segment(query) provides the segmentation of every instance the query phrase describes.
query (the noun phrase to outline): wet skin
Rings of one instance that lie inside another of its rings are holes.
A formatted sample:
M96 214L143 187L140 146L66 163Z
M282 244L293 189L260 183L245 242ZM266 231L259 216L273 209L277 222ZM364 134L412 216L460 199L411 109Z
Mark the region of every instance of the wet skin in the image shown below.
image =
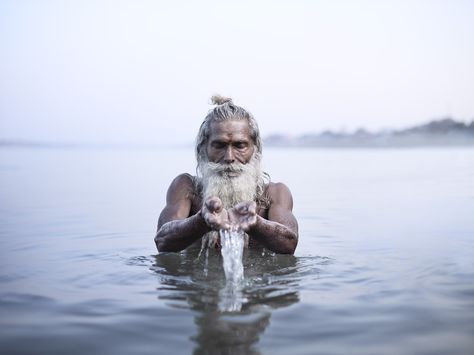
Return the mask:
M181 174L173 180L167 194L167 203L159 218L158 229L155 240L158 251L179 251L185 249L211 230L227 229L231 226L243 230L258 243L270 250L279 253L293 254L297 244L298 236L298 227L296 219L292 213L293 201L289 190L283 183L269 183L266 187L266 193L270 201L268 208L262 213L262 206L257 206L254 201L243 202L229 209L224 209L219 197L211 197L203 202L196 198L197 192L191 177L187 174ZM252 139L247 121L228 120L221 122L212 122L211 131L206 148L209 161L221 164L231 164L235 162L246 164L250 161L256 148Z
M253 156L255 149L247 121L224 121L211 123L211 132L207 148L207 155L210 162L222 164L231 164L237 162L247 164ZM224 229L228 229L232 226L237 229L241 229L247 232L251 226L256 223L256 203L254 202L237 204L234 208L227 210L223 209L221 201L218 197L213 197L204 202L204 211L203 216L208 224L215 230Z

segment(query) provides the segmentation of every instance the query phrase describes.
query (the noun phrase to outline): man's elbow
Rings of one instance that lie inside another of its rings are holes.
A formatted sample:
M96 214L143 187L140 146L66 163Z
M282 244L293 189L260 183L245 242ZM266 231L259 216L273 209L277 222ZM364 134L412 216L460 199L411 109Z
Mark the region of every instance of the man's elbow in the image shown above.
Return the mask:
M279 244L273 251L279 254L284 254L293 255L296 249L298 241L298 237L296 233L295 234L291 233L291 234L286 236L286 240L282 243Z
M281 253L284 254L288 254L293 255L296 249L298 241L298 237L297 233L293 233L289 236L289 240L285 244L284 248Z
M164 252L179 252L184 249L178 244L172 241L169 237L170 236L165 235L161 229L157 232L157 233L154 239L155 244L157 249L159 253Z
M282 245L284 246L272 247L268 247L269 249L277 254L280 254L293 255L295 251L296 247L297 246L289 245Z
M177 252L181 250L177 249L176 250L163 239L161 238L156 238L155 236L155 243L157 250L159 253L166 252Z
M163 240L159 235L159 233L157 233L154 238L154 241L158 252L160 252L164 251L163 248Z
M167 244L166 238L160 234L160 231L158 231L154 239L155 244L158 252L168 252L173 251L173 249L172 251L168 242Z
M286 246L279 251L280 254L284 254L293 255L296 249L296 243L292 243L292 244Z

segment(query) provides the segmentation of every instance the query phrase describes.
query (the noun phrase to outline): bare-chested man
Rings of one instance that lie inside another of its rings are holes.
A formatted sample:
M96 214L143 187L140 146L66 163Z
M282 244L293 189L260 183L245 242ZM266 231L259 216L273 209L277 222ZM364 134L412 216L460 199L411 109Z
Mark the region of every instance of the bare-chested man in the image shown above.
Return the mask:
M262 144L257 122L249 112L233 103L231 99L215 95L212 99L216 106L209 112L201 126L196 140L197 176L182 174L176 177L168 189L165 207L160 215L155 240L158 252L176 252L186 248L199 240L204 247L220 247L218 230L222 229L237 228L245 231L247 247L264 247L276 253L293 254L298 243L298 224L292 212L293 203L290 191L284 184L270 182L268 174L264 173L260 167Z

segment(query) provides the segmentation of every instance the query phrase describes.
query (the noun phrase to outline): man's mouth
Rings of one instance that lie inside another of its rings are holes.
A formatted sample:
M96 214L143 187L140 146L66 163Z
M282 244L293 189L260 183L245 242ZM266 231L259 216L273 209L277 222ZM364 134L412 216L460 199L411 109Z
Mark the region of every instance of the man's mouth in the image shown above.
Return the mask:
M224 169L221 174L224 176L232 178L237 177L240 175L240 171L239 171L232 169Z

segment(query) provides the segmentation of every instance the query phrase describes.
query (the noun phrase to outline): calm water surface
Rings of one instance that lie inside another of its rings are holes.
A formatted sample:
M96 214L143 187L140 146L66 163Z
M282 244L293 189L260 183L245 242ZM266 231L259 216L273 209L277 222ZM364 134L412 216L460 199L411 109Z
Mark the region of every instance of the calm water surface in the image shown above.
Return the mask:
M245 279L237 293L226 288L221 256L215 251L199 257L193 252L157 255L153 241L157 217L164 204L166 190L172 178L183 171L194 172L193 148L142 150L134 149L24 149L2 148L0 152L0 352L4 354L104 354L167 354L171 353L226 354L473 354L474 347L474 149L355 150L267 149L264 153L264 165L274 181L284 181L293 192L297 217L300 225L300 241L294 257L246 251L243 258ZM229 303L239 306L237 312L223 311Z

